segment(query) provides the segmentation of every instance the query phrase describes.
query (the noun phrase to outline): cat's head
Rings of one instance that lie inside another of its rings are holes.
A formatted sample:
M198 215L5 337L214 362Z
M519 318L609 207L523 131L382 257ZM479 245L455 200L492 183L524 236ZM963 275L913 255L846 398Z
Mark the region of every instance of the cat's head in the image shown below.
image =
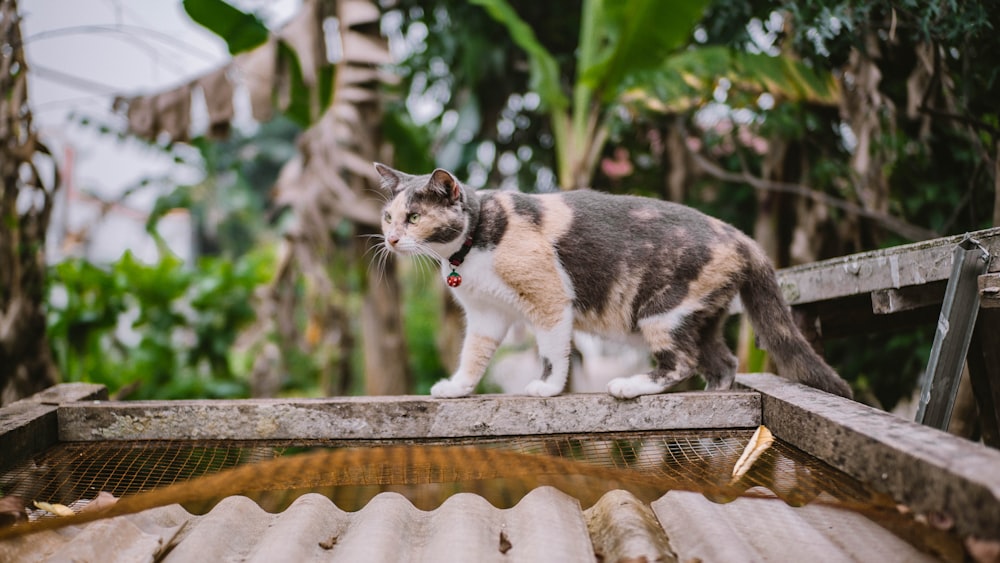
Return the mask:
M379 163L374 164L381 177L381 187L390 197L382 212L382 227L384 247L391 252L407 255L423 254L442 258L451 255L460 248L465 239L469 219L467 211L467 195L465 189L452 173L438 168L430 174L415 176L398 171Z

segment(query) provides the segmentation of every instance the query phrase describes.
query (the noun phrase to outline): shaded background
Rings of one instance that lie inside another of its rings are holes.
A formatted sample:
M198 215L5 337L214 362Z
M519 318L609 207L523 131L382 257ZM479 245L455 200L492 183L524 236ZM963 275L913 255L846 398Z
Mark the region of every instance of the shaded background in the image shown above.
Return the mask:
M39 179L5 176L4 193L19 218L44 208L45 259L37 277L3 278L0 310L5 321L27 315L19 330L0 328L0 373L4 402L56 380L104 382L120 398L157 398L424 393L455 361L463 321L430 267L408 262L372 266L379 203L371 160L419 173L446 166L473 186L541 192L584 187L682 201L733 223L756 238L780 267L997 224L999 9L990 2L812 2L805 6L774 2L690 2L360 1L127 2L5 1L20 14L22 41L2 40L23 50L28 73L8 73L29 84L22 101L51 156L37 154ZM864 400L890 409L910 397L930 351L931 326L827 342L827 356ZM611 377L646 358L607 345L581 342L585 373ZM524 335L499 358L506 371L531 371L530 335ZM36 261L43 248L0 254L0 271L15 272L7 263ZM759 353L740 350L743 371L767 368ZM7 223L6 241L31 234L26 220Z

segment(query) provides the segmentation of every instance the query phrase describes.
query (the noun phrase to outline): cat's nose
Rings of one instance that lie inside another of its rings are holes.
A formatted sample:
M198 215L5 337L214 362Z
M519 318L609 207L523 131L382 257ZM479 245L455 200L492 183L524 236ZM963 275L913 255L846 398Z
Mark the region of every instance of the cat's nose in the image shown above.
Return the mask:
M394 247L399 243L400 237L398 234L391 234L386 236L386 240L389 246Z

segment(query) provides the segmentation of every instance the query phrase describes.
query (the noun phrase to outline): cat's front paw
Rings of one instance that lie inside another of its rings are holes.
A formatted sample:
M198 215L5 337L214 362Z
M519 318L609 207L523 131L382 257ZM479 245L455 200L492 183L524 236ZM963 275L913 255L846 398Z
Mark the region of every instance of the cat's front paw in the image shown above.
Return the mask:
M627 377L623 377L612 379L607 386L608 393L613 396L620 399L631 399L643 395L662 393L668 387L652 380L648 374L640 374Z
M562 387L542 380L533 380L525 387L525 393L530 396L543 397L552 397L562 393Z
M431 389L431 395L436 398L455 398L468 396L473 392L475 385L471 385L461 382L457 382L452 379L443 379L434 384Z

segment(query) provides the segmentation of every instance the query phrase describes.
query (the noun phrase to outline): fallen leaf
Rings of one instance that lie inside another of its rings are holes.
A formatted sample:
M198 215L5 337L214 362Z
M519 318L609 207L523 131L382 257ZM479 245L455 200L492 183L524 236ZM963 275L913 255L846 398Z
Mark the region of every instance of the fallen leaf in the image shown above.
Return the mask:
M105 491L101 491L95 498L82 507L79 511L81 513L97 511L105 509L115 504L119 500L112 493Z
M319 542L320 547L325 550L330 550L334 548L338 542L339 539L337 535L332 535L329 539Z
M75 515L75 512L67 506L61 504L44 502L33 501L34 506L37 508L59 516L71 516Z
M759 457L764 452L773 444L774 440L773 434L765 426L761 425L752 436L748 444L732 470L732 478L734 481L744 476Z
M499 546L499 550L501 554L506 554L513 546L504 530L500 530Z

